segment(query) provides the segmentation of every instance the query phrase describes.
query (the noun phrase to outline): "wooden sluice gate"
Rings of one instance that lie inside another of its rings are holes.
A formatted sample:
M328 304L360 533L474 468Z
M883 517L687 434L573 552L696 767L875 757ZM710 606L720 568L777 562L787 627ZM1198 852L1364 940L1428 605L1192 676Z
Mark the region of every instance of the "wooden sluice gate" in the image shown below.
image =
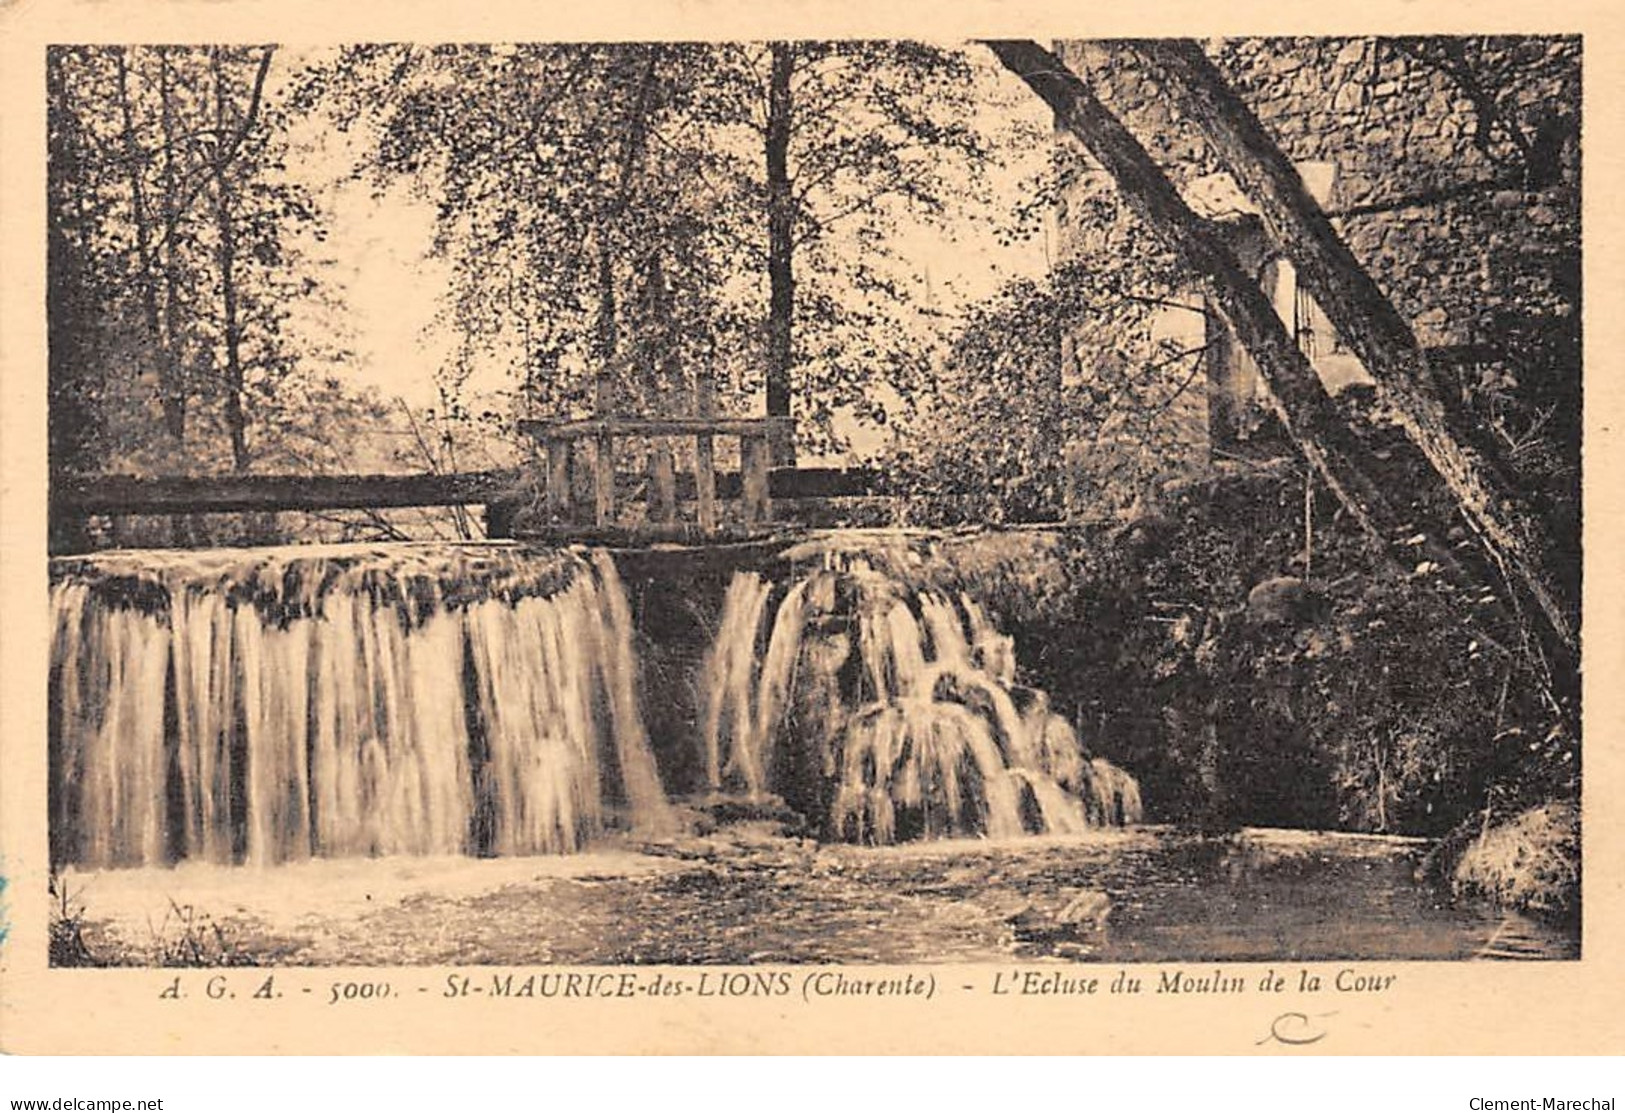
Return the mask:
M695 445L692 489L695 508L692 524L679 519L679 487L674 458L668 446L658 446L649 454L644 524L638 531L653 537L705 538L742 532L749 534L764 532L773 521L769 462L772 419L614 418L555 422L521 422L521 429L546 445L545 508L547 527L580 535L583 527L606 532L618 529L616 482L617 440L629 437L692 438ZM728 435L740 438L739 526L728 529L722 516L714 459L714 439ZM578 497L583 488L590 491L590 501Z
M519 429L545 447L545 498L542 534L568 533L579 537L582 525L597 531L622 531L617 512L616 463L626 438L651 438L657 442L648 453L644 520L631 532L642 538L691 541L758 535L770 528L773 517L769 477L774 439L789 436L788 418L723 418L715 414L715 392L712 377L702 373L696 377L693 416L626 417L612 415L607 381L601 375L597 417L583 420L520 421ZM716 466L716 440L722 437L738 438L740 460L737 525L727 526L720 511ZM693 522L681 521L675 456L671 440L691 441Z

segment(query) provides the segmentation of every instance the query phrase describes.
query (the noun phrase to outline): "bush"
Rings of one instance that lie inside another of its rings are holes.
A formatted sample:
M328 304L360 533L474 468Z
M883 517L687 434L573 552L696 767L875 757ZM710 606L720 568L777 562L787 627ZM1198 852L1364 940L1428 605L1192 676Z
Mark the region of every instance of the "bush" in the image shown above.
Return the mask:
M1456 893L1482 895L1503 906L1558 916L1572 916L1578 913L1580 894L1580 813L1574 802L1553 802L1524 811L1506 823L1486 828L1480 837L1465 850L1452 876Z

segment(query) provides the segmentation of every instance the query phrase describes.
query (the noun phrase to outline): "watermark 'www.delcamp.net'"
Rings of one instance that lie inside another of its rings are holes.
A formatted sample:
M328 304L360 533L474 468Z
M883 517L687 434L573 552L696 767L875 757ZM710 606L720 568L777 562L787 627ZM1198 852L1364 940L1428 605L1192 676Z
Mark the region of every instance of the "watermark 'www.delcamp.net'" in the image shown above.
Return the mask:
M163 1099L146 1100L58 1098L57 1099L35 1100L12 1099L9 1104L11 1110L55 1111L55 1113L145 1113L163 1110Z

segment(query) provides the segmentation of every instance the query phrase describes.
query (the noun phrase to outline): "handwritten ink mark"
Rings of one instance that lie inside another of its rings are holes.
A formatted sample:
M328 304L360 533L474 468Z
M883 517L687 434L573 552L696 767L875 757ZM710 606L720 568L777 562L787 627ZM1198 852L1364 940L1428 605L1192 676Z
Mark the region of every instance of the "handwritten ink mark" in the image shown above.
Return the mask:
M1272 1041L1291 1046L1301 1046L1315 1043L1325 1038L1329 1033L1315 1022L1319 1019L1336 1015L1334 1011L1313 1016L1299 1012L1286 1012L1273 1019L1268 1035L1255 1042L1256 1047Z

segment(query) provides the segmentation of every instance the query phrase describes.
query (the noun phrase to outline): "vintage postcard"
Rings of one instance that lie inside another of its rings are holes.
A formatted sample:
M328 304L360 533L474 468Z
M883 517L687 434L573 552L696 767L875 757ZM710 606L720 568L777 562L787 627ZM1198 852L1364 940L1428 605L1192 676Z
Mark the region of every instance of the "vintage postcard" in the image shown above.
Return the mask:
M1325 27L1302 11L917 9L609 5L567 12L144 2L0 7L3 40L4 684L0 1048L21 1053L1604 1053L1625 1047L1619 727L1617 336L1621 38L1601 4L1380 6Z

